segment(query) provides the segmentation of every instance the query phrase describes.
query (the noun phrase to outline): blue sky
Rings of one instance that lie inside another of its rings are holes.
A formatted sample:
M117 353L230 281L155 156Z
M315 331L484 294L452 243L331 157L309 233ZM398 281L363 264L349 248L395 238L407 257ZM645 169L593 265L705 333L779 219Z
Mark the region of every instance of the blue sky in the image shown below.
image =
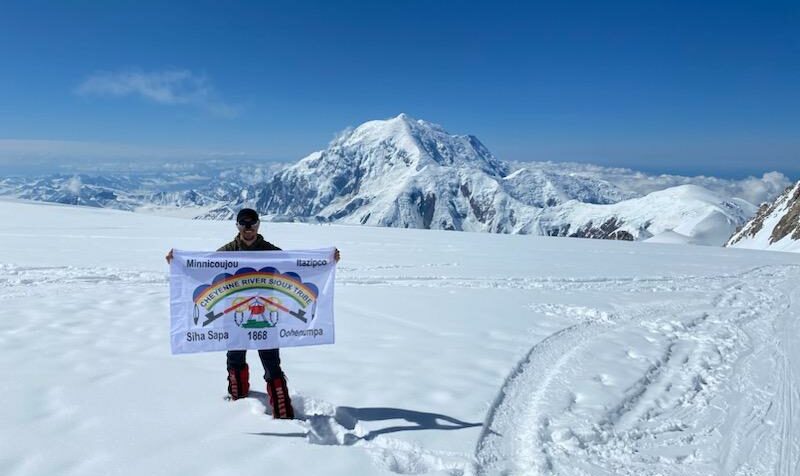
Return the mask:
M268 160L295 160L323 147L340 130L370 120L394 116L401 112L441 124L452 133L477 135L500 159L578 161L660 172L738 176L776 170L800 178L800 2L431 2L206 2L84 1L44 2L5 2L0 20L0 167L27 156L61 161L76 157L183 158L230 155Z

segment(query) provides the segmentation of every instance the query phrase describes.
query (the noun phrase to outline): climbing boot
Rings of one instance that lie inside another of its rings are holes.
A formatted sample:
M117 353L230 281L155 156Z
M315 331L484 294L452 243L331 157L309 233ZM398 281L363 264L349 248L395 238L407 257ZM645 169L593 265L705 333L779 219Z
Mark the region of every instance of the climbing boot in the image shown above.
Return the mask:
M272 410L273 419L294 419L294 413L289 394L285 376L281 375L267 380L267 392Z
M246 364L242 369L228 369L228 393L231 399L234 400L247 397L249 393L249 369Z

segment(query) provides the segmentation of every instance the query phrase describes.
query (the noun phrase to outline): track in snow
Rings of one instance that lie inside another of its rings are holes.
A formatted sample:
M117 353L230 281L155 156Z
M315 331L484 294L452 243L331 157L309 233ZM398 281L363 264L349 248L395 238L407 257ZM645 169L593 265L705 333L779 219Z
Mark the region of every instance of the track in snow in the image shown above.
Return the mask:
M674 306L620 308L613 319L587 320L558 332L538 343L509 375L489 413L476 449L477 474L596 475L794 475L798 469L797 403L799 398L793 370L799 356L792 343L800 328L797 318L799 268L788 267L763 267L739 276L709 278L706 284L713 299L682 299L683 309Z

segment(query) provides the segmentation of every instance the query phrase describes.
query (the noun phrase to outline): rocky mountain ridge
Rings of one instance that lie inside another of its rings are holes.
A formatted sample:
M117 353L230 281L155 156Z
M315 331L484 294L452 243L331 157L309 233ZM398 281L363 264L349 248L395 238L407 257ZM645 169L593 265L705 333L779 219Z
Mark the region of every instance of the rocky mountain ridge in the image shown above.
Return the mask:
M793 186L789 187L776 199L772 202L762 204L755 215L734 235L727 241L726 246L734 247L788 251L800 251L800 181Z

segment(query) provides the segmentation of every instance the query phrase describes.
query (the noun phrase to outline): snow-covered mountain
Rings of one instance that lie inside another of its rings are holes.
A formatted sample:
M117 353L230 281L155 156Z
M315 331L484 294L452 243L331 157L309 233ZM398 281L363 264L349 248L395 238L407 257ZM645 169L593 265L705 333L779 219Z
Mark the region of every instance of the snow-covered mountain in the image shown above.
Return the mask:
M793 186L786 189L774 202L762 204L757 213L750 221L727 242L725 246L744 248L800 252L800 181Z
M545 235L631 240L646 240L656 242L675 242L718 246L723 244L733 232L755 212L755 207L744 200L723 198L701 187L693 185L683 185L652 193L640 198L632 199L609 205L594 205L573 201L563 205L542 210L534 224Z
M22 199L52 202L73 205L80 205L96 207L108 207L126 210L131 210L135 208L133 200L129 199L130 193L125 191L138 187L136 181L126 177L92 177L76 175L70 176L55 175L50 177L38 178L30 181L9 179L1 181L6 192Z
M542 208L554 206L574 200L585 203L600 204L609 204L641 196L631 190L624 190L604 179L585 176L570 172L559 172L538 167L538 165L530 164L519 168L514 172L503 178L505 190L514 198L524 203Z
M634 197L641 197L653 192L682 185L697 185L709 190L720 196L742 199L754 204L772 201L783 192L786 187L791 185L795 182L782 173L776 171L766 172L759 177L751 176L740 178L725 178L710 176L687 176L664 174L655 175L632 169L602 166L586 163L539 161L529 161L527 162L510 162L513 171L522 168L562 176L584 178L606 182Z
M207 218L231 218L238 207L251 206L275 220L305 220L409 228L479 231L632 240L646 239L665 232L675 233L687 242L721 245L756 209L745 201L726 199L697 186L681 186L639 197L604 180L566 173L525 168L514 170L493 156L476 137L449 134L440 126L402 114L389 120L371 121L341 135L324 150L316 152L278 173L251 197L232 206L226 205L207 214Z
M402 114L389 120L368 122L342 135L325 150L312 154L293 166L277 174L266 185L253 204L259 211L278 217L303 217L326 221L394 227L503 232L508 233L519 231L516 214L536 211L512 197L504 189L502 181L509 171L506 165L494 157L475 136L451 136L439 126Z
M720 245L754 213L753 198L775 197L789 181L777 172L738 181L708 177L653 176L626 169L615 169L584 164L559 164L547 162L511 163L500 161L473 135L451 135L440 126L402 114L387 120L370 121L339 135L325 150L315 152L293 165L218 162L143 174L57 175L32 179L0 179L0 194L17 198L209 219L231 219L242 206L254 207L272 221L332 222L394 227L472 231L709 244Z

